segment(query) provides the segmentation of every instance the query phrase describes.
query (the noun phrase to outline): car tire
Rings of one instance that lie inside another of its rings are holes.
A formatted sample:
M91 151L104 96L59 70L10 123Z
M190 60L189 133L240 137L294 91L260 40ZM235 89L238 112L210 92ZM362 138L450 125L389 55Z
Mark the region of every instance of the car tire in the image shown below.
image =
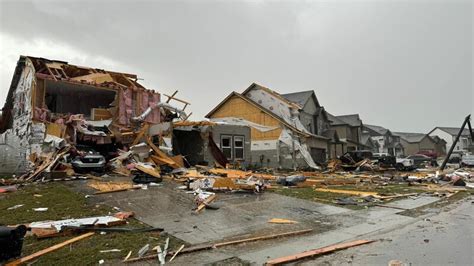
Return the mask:
M404 171L405 169L404 165L400 163L397 163L395 167L398 171Z

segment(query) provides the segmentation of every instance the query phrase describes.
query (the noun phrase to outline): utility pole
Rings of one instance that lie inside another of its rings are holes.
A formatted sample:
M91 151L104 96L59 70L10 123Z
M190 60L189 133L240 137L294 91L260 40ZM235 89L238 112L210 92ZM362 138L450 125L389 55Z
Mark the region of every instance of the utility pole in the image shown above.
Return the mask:
M470 121L470 116L472 115L468 115L465 119L455 139L455 140L450 148L449 152L447 153L446 157L443 162L440 168L440 170L444 170L445 167L461 135L467 123L471 138L471 141L474 141L474 133L472 129Z

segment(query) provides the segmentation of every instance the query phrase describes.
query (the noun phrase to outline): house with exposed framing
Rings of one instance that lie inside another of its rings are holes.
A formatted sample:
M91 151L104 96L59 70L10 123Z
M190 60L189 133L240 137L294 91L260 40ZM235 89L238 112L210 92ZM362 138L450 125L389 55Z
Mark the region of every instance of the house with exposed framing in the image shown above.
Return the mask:
M294 168L318 168L316 162L322 162L326 160L329 138L314 133L301 122L301 110L305 107L300 103L296 103L289 100L278 93L270 89L255 83L254 83L241 93L233 92L230 94L206 115L211 121L220 119L231 118L241 119L266 128L270 128L270 130L258 130L255 126L251 128L251 156L252 164L258 166L289 169ZM220 148L227 145L227 140L221 139ZM320 151L325 156L320 156L316 151Z
M159 108L152 108L160 102L160 94L139 84L137 75L74 65L61 61L28 56L21 56L18 61L5 103L2 109L2 114L0 122L0 168L3 173L22 173L27 171L30 167L34 157L43 151L47 145L46 136L53 136L52 142L61 139L73 144L80 142L93 143L99 145L112 143L112 140L123 143L131 142L135 136L132 118L147 111L143 120L151 124L156 124L166 120L169 113L162 112Z

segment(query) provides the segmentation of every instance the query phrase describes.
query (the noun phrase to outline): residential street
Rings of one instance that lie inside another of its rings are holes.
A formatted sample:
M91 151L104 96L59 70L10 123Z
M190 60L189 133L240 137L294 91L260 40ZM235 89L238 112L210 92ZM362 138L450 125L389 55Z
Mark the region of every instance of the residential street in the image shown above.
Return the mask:
M474 233L474 210L473 197L471 197L447 207L451 210L446 211L409 225L403 228L371 237L382 240L375 243L341 251L304 263L304 265L387 265L390 260L399 260L408 265L473 265L474 261L474 245L473 241Z
M0 72L0 266L101 265L201 265L205 266L344 265L381 265L386 266L439 265L474 265L474 106L472 74L472 46L474 0L434 1L378 0L361 1L283 0L132 1L128 0L84 1L0 0L0 51L2 56Z

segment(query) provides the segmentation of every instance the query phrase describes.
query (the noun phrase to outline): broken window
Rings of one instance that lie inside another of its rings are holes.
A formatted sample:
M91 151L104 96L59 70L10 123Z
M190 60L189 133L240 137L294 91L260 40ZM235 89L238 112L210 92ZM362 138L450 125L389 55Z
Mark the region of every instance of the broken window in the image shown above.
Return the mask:
M232 159L232 136L224 135L222 136L221 137L221 149L227 159Z
M240 160L244 159L244 137L242 136L234 136L234 155L236 160Z

